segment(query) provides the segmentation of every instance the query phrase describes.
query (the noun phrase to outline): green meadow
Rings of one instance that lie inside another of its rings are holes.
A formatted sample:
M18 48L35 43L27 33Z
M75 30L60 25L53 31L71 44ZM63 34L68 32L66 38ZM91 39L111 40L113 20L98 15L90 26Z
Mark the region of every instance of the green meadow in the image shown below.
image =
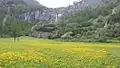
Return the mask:
M14 42L12 38L0 38L0 68L120 68L120 43L93 43L75 42L63 42L50 40L44 39L38 39L30 37L21 37L19 41Z

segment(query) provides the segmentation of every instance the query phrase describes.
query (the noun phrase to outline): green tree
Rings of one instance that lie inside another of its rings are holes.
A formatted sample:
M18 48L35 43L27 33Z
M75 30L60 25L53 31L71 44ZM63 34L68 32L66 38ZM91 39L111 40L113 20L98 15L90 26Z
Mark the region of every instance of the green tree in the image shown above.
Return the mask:
M14 20L11 24L11 28L12 36L14 37L14 41L19 40L19 36L21 35L22 27L21 29L21 24L16 20Z

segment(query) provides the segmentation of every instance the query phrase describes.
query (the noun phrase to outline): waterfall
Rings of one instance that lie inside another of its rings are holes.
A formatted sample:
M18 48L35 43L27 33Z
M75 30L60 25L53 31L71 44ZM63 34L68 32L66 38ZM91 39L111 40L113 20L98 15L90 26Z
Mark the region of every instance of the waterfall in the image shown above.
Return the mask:
M58 14L56 14L56 17L55 22L58 22Z
M10 16L8 15L7 14L3 20L3 27L4 27L8 17Z
M7 10L9 11L7 11L7 15L4 17L3 22L3 29L5 26L5 24L9 16L10 8L9 6Z

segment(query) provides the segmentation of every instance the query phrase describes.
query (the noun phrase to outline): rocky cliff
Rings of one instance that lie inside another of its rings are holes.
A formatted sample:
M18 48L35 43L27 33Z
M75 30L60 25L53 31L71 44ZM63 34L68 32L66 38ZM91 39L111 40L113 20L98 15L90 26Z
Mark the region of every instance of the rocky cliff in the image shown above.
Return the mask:
M49 9L46 7L41 5L37 2L32 0L0 0L0 11L4 11L5 13L10 15L11 17L20 19L30 21L35 21L46 20L50 20L51 17L51 20L53 16L53 19L55 15L53 14L55 13L53 9Z
M14 18L16 18L29 21L38 21L36 22L40 21L44 21L45 20L50 21L54 21L54 20L59 18L61 16L65 14L69 14L69 13L77 10L81 10L85 8L86 7L93 6L94 8L94 6L102 4L104 2L109 1L107 0L94 0L96 1L90 0L84 0L72 3L74 4L72 5L70 5L67 7L53 8L55 9L51 8L48 8L44 6L39 4L37 1L33 0L0 0L0 10L2 10L6 11L6 14L9 10L9 13L7 14L11 14L10 16Z

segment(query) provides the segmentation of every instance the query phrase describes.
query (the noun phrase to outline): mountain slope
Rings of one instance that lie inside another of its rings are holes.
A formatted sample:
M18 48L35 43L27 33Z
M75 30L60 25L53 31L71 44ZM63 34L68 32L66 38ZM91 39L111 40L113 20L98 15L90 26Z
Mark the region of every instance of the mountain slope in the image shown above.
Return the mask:
M119 2L114 2L114 3L109 1L108 3L101 5L103 6L99 6L96 8L88 8L81 11L77 11L67 17L59 23L58 24L57 37L62 38L62 39L70 41L70 40L75 41L75 40L78 41L89 41L106 42L107 40L107 43L109 39L115 39L119 40L120 36L120 9L119 10L120 4L119 6L120 2L118 1Z
M87 7L81 10L80 9L76 10L72 10L72 12L70 11L71 12L67 12L65 13L69 15L64 16L64 18L58 21L59 22L54 24L57 28L54 29L49 32L45 30L49 30L47 29L42 30L44 29L42 28L53 28L55 27L51 27L51 24L47 24L47 27L46 24L43 24L39 23L35 25L32 29L33 33L32 31L32 36L40 38L58 39L60 39L70 41L84 41L101 42L110 42L109 39L114 39L119 40L120 36L120 15L119 17L120 13L119 7L120 2L118 0L117 2L114 0L115 1L110 1L103 4L101 4L102 2L97 5L101 5L99 6L97 6L93 8L94 7ZM59 10L62 9L64 10L62 11L67 11L70 9L66 10L63 9L66 9L65 7L63 8L59 8ZM77 2L76 6L78 4ZM75 9L77 8L72 8Z
M67 7L55 8L56 9L46 7L38 4L39 3L33 0L18 0L0 0L0 35L8 35L13 36L15 33L14 32L17 32L19 37L19 35L28 35L39 38L60 39L71 40L86 41L98 41L102 42L112 38L119 38L120 34L119 29L120 31L120 26L119 22L120 17L118 16L119 14L119 2L115 2L117 0L114 0L114 2L111 1L105 0L94 1L94 2L90 0L91 1L85 0L77 2L74 2L74 4ZM15 30L19 28L17 27L21 28L19 30ZM13 31L13 33L12 35L11 31ZM13 28L11 27L16 26ZM32 5L29 4L33 3L32 4ZM18 24L15 23L19 22L18 23ZM31 22L33 24L31 25ZM39 23L36 23L37 22Z

